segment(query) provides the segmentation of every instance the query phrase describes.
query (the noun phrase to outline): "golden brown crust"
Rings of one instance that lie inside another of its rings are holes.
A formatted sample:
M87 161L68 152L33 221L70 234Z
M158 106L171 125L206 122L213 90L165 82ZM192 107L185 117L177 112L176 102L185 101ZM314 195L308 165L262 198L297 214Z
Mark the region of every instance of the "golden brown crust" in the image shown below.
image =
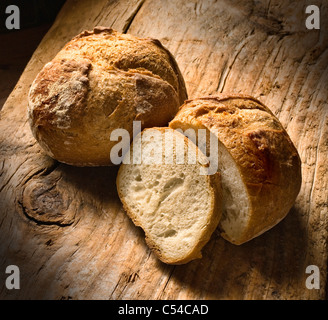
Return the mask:
M54 59L43 68L36 78L31 87L29 95L29 119L33 134L45 151L54 158L62 162L79 166L87 166L110 165L110 151L117 141L110 141L110 135L113 130L118 128L127 129L132 138L132 122L139 119L142 123L142 127L165 126L173 117L177 111L179 106L187 96L183 78L172 55L160 45L159 41L138 38L131 35L123 34L109 28L96 27L91 31L85 31L68 42Z
M250 205L249 220L247 227L237 240L227 239L239 245L253 238L273 226L286 216L293 204L300 189L301 183L301 162L297 151L284 128L278 120L266 106L253 97L242 95L220 95L216 97L207 97L187 101L180 109L177 115L170 123L170 127L177 128L190 124L195 127L206 128L216 133L220 141L227 149L236 163L247 190ZM227 234L222 235L227 238Z
M220 172L215 174L206 176L209 184L209 190L211 194L211 208L212 213L208 220L208 224L204 227L199 241L192 251L185 257L179 260L164 256L161 251L153 240L151 236L145 233L145 239L148 246L161 261L168 264L178 265L187 263L195 259L198 259L202 257L201 251L207 242L209 241L212 234L218 226L222 213L222 194L220 176ZM125 211L135 225L142 228L142 223L140 223L138 218L127 204L123 195L119 187L120 183L121 173L125 165L126 164L122 164L119 169L116 180L117 189L119 197L123 205ZM164 127L160 128L152 128L163 132L170 128ZM184 139L185 143L188 144L188 140L185 136Z
M179 99L180 105L187 99L187 95L184 80L174 57L161 43L158 39L148 38L141 38L127 34L120 33L110 28L98 26L91 31L84 31L75 37L57 54L57 58L70 56L74 51L74 54L84 57L91 54L91 60L99 65L106 64L106 68L112 68L125 71L148 72L148 75L157 76L171 84L179 95ZM85 45L92 41L94 49L90 49ZM101 46L106 46L106 50L101 50Z

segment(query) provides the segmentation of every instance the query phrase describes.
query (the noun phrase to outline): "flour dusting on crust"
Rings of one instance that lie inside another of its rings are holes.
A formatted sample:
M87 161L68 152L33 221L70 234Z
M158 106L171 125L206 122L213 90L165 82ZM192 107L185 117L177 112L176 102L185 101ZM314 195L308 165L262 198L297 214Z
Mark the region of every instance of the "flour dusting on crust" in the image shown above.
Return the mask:
M62 61L54 61L47 64L33 83L30 90L29 97L29 115L32 120L36 119L36 125L42 125L43 120L46 121L59 129L68 129L71 125L71 115L77 112L81 111L81 106L85 100L89 82L87 74L89 69L90 64L86 61L60 60Z

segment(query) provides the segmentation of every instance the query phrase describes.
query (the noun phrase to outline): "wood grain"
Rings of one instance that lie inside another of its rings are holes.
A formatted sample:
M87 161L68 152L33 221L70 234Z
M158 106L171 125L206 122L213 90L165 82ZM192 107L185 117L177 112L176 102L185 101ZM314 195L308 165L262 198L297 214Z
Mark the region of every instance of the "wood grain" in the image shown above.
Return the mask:
M111 0L87 1L68 0L51 28L33 55L14 90L7 100L1 113L0 128L1 145L0 158L0 298L5 299L262 299L326 299L328 222L327 208L328 104L328 45L328 19L321 19L321 30L306 30L305 25L307 1L250 0L242 1L213 0L193 1ZM203 250L203 258L181 266L169 266L158 261L145 245L143 232L128 219L119 201L115 188L116 167L92 168L77 168L61 164L45 156L32 136L26 117L27 94L32 81L43 65L51 59L67 41L84 29L91 29L97 25L104 25L139 36L158 38L174 55L185 78L190 98L222 92L249 93L267 104L279 118L297 147L301 157L303 181L301 191L291 212L279 225L257 238L241 246L235 246L223 240L216 232ZM6 276L3 271L9 263L19 266L21 273L21 290L8 290L4 285ZM305 270L308 265L317 265L320 270L320 289L308 290L305 285L306 275ZM328 3L317 0L323 18L328 15Z

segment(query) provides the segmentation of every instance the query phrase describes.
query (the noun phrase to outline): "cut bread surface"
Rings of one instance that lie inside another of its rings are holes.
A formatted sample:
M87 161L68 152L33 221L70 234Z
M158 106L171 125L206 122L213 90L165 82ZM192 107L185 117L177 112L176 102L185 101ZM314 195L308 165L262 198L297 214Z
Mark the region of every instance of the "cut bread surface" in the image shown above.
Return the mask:
M210 162L214 157L218 157L217 165L217 169L220 174L221 189L223 202L222 203L222 215L219 224L222 229L232 242L238 242L238 240L247 227L249 220L249 200L247 192L247 188L243 181L241 174L235 161L226 147L216 137L218 146L217 147L217 155L208 150L207 154L210 155ZM199 144L198 135L200 129L204 128L196 126L191 123L182 122L175 118L171 123L172 127L178 130L182 133L187 133L191 128L196 134L196 143ZM209 147L210 137L208 134L206 138L207 150Z
M220 198L217 194L217 176L200 175L201 164L193 155L204 158L196 146L181 134L169 128L153 128L144 130L141 134L134 139L134 147L140 142L141 150L141 161L135 156L135 163L121 164L117 180L118 192L126 211L133 221L144 230L147 243L163 262L175 264L185 263L201 256L201 250L217 226L221 215L221 210L218 204ZM177 165L177 141L182 141L185 161ZM133 161L133 143L127 156ZM153 165L150 160L157 162ZM171 137L164 141L167 136Z
M232 242L236 242L243 233L247 226L249 221L249 199L247 194L247 190L237 166L231 155L225 146L218 140L218 154L219 160L218 165L218 169L221 175L222 186L223 208L222 217L220 221L220 226L230 238Z

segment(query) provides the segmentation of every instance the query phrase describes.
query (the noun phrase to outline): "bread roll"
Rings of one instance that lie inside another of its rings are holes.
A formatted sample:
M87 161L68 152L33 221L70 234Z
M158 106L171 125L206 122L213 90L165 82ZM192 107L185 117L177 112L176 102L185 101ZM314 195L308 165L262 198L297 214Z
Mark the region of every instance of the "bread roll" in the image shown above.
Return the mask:
M275 225L285 217L293 205L301 187L301 162L297 151L287 133L279 121L264 104L252 97L243 95L221 95L216 97L209 97L186 101L182 106L176 116L169 124L170 128L186 130L191 127L195 130L203 128L215 134L218 139L219 170L221 175L223 198L223 213L219 226L223 237L234 244L241 244L261 234Z
M193 143L180 133L169 128L148 128L136 137L131 145L130 153L126 154L124 161L119 170L117 178L117 188L119 196L127 213L137 226L141 226L145 233L147 243L161 261L171 264L182 264L201 257L201 250L206 243L217 226L222 213L222 206L219 177L218 175L202 175L200 170L206 161L205 157ZM197 154L196 161L188 161L192 156ZM178 161L182 154L185 161ZM130 163L125 163L127 157L131 159ZM139 144L141 149L135 148Z
M79 166L96 166L112 164L110 158L111 148L118 142L110 140L111 132L117 128L127 129L132 139L132 120L140 120L143 127L164 126L172 119L179 107L187 97L184 81L174 58L161 44L158 40L140 38L127 34L123 34L108 28L98 27L91 31L85 31L71 40L55 57L52 61L46 64L34 81L30 89L28 100L28 116L32 131L36 139L48 155L64 163Z

